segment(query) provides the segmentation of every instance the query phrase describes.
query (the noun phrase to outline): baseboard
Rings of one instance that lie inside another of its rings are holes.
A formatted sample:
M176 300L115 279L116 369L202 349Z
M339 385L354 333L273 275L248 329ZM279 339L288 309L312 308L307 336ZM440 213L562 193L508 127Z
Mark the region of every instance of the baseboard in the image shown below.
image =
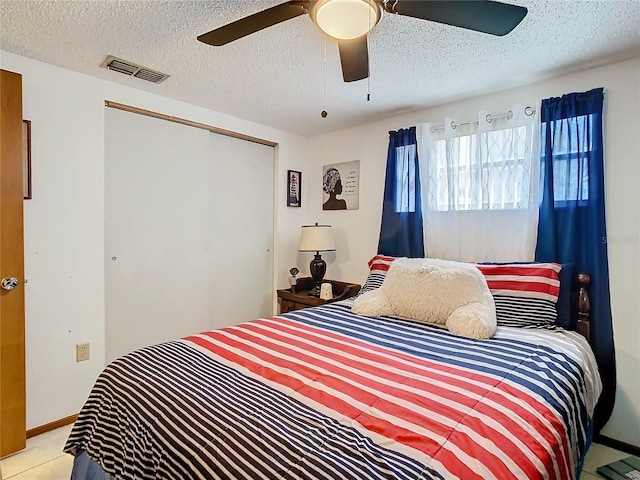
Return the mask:
M611 438L603 435L598 435L594 442L631 454L640 457L640 447L624 442L617 440Z
M39 426L26 431L26 438L30 438L38 435L58 428L67 425L71 424L75 422L78 416L79 415L76 414L63 418L47 424Z

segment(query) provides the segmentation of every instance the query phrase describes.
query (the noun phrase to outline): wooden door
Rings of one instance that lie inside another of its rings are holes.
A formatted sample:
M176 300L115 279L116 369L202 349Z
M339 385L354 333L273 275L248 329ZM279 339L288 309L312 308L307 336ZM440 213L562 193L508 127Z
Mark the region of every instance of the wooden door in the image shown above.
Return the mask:
M0 458L25 448L26 444L26 396L25 371L24 272L23 227L22 136L22 77L18 74L2 70L0 80L0 254L0 279L15 277L19 282L16 288L10 290L0 289Z

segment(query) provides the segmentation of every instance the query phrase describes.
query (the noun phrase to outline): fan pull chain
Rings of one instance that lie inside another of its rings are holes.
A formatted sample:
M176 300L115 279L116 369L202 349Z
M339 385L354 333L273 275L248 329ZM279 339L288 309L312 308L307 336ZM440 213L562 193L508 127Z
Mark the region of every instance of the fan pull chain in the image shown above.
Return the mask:
M371 96L371 75L369 74L367 78L367 102L370 102ZM369 44L368 40L369 40L368 36L368 32L367 35L367 44Z
M324 51L323 74L323 109L321 113L321 118L326 118L328 114L326 110L326 76L327 54L327 36L325 33L324 38Z
M371 90L370 85L371 87L370 79L371 75L370 74L370 61L368 61L369 74L367 77L367 102L370 102L371 94ZM370 44L369 39L370 41L370 32L372 28L371 21L371 16L370 12L368 16L369 24L369 28L366 34L367 36L367 51L368 49L368 45Z

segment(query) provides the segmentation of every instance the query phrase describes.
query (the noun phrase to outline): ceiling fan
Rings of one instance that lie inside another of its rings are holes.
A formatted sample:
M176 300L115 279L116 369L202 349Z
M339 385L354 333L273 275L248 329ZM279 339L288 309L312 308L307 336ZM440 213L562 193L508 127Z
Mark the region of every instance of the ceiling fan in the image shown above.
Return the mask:
M367 33L381 20L383 13L396 14L440 23L498 36L506 35L520 23L527 13L525 7L488 0L293 0L256 13L196 37L199 41L214 46L221 46L261 30L304 14L309 14L312 20L321 30L338 41L344 81L349 82L365 79L369 76L369 67Z

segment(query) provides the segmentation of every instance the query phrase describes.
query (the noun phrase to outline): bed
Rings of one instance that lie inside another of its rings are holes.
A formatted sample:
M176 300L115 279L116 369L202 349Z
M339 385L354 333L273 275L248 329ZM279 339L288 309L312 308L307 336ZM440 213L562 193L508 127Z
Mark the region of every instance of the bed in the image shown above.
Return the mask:
M453 335L444 328L404 318L358 316L351 311L353 298L334 303L256 320L136 350L110 363L98 378L68 438L64 451L75 455L73 479L361 479L472 479L577 478L591 437L591 419L602 385L588 341L580 333L560 328L522 328L499 325L493 339L479 340Z

